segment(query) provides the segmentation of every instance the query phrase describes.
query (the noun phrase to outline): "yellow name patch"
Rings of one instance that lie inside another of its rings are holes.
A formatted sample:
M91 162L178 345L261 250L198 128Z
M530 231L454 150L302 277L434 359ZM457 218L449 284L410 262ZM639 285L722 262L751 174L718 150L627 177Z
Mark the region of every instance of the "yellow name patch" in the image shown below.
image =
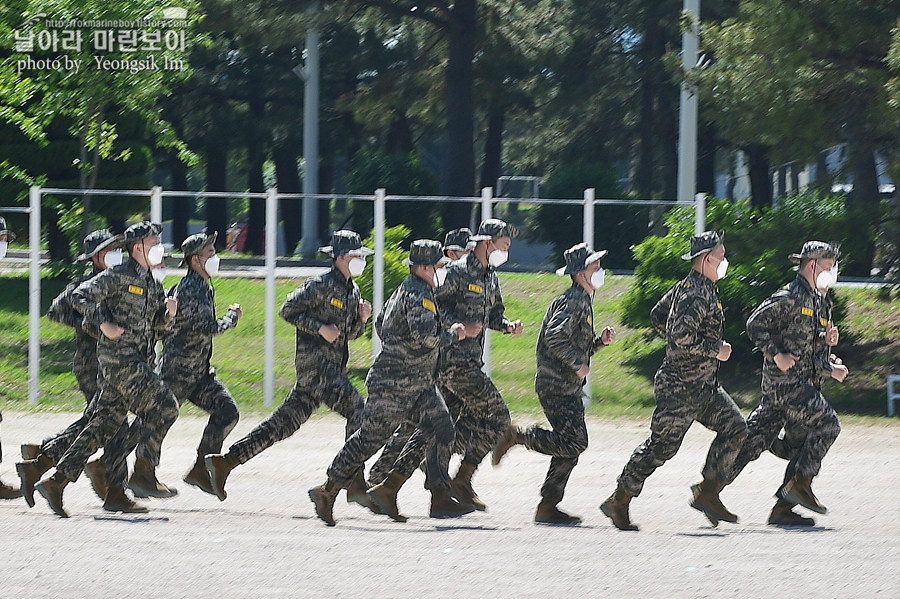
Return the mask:
M724 308L723 307L721 302L719 300L717 303L717 307L720 309Z
M340 309L343 309L344 305L342 301L336 298L331 298L330 303L331 305L336 307Z
M820 318L820 322L822 326L827 326L828 320L824 318Z
M592 316L588 316L587 319L588 324L592 326L593 325L593 321Z
M133 285L129 285L127 290L131 293L142 296L144 293L144 289L140 287Z
M814 313L812 309L807 307L802 307L801 310L801 314L805 316L813 316L813 312Z
M689 288L691 287L691 283L689 282L685 282L684 284L684 288Z
M436 308L434 303L430 300L426 298L424 299L423 300L422 305L428 310L435 314L436 314Z
M483 288L479 285L473 284L469 283L471 284L468 284L468 290L473 292L476 293L481 293L483 292Z

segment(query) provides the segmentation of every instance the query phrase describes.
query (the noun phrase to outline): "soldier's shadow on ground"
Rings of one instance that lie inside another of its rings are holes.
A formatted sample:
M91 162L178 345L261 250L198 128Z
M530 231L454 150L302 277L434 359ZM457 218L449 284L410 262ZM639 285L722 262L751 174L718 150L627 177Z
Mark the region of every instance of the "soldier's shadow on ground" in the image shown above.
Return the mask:
M685 532L675 533L675 536L691 537L696 538L723 538L731 536L753 534L760 535L783 534L817 534L828 532L836 532L837 529L824 526L815 526L767 525L763 527L719 528L711 528L694 532Z

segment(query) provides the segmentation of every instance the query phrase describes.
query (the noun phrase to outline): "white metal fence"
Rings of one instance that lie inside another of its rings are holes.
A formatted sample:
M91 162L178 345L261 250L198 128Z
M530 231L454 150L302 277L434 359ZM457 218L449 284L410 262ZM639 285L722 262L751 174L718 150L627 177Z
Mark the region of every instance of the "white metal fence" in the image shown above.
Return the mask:
M285 199L316 199L327 200L340 199L373 202L374 250L373 315L377 315L384 305L385 206L388 201L465 202L480 205L481 220L492 217L494 203L512 201L529 204L565 204L583 207L583 240L594 248L594 210L597 205L671 206L692 204L678 201L649 200L595 199L595 189L586 189L582 199L550 199L530 198L524 199L494 198L492 188L483 188L481 198L388 196L384 188L377 189L372 196L350 196L295 194L283 194L272 188L264 193L168 191L157 186L149 190L119 190L44 188L35 186L30 189L30 207L0 208L0 212L28 213L30 217L29 235L30 251L29 330L29 402L36 405L39 400L40 328L40 248L41 232L40 209L43 196L52 194L73 195L148 197L150 205L150 217L152 222L163 222L163 198L244 198L265 200L265 295L266 309L264 331L264 405L272 406L274 398L275 316L277 312L275 279L276 237L278 222L278 201ZM693 204L695 208L695 232L702 232L705 227L705 194L697 194ZM490 332L486 331L484 360L486 370L490 369ZM380 340L373 330L373 356L380 352Z

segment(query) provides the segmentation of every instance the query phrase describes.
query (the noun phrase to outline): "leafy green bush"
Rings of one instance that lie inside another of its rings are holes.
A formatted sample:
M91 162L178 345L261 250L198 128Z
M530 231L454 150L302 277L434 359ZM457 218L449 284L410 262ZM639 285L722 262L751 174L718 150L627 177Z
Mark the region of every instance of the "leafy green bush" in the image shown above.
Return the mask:
M604 260L604 267L616 269L631 269L635 265L628 248L645 238L648 232L649 208L617 205L597 205L594 210L596 249L609 249L609 254ZM584 189L594 188L597 199L621 197L613 170L607 165L599 163L575 163L562 166L548 178L541 191L542 196L553 199L575 199L583 197ZM553 245L555 258L559 267L563 264L563 251L582 240L583 224L583 208L579 205L540 204L536 207L528 224L528 230L536 232L536 237Z
M384 274L384 300L386 301L397 287L409 276L409 267L402 264L402 260L406 257L408 252L401 247L401 243L405 241L410 235L410 230L403 225L399 225L385 229ZM373 299L373 287L374 269L371 262L361 276L355 278L363 297L369 300ZM374 248L374 234L364 240L365 247Z
M746 320L759 303L779 288L790 282L796 275L787 256L799 251L804 241L814 239L839 242L848 236L842 198L803 194L786 199L780 207L754 211L748 203L735 203L719 199L709 200L707 207L707 230L725 230L725 244L729 265L728 275L718 283L726 317L726 338L743 353L752 349L745 330ZM693 232L693 208L679 207L666 214L668 233L665 237L650 237L633 248L636 265L634 282L623 300L623 323L635 327L649 327L649 311L658 299L673 285L688 273L690 265L679 257L689 249L689 240ZM845 304L837 292L834 317L836 323L846 314Z

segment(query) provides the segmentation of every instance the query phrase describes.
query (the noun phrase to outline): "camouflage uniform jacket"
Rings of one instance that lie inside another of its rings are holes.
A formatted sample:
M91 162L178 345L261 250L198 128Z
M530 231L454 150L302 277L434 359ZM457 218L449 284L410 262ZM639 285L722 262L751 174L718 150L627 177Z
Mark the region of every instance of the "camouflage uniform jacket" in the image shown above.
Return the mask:
M123 328L124 332L115 340L99 335L97 349L98 360L101 366L136 361L149 361L157 335L166 335L171 329L173 319L169 316L164 303L165 295L162 285L153 278L149 271L131 257L124 262L106 270L81 284L73 293L73 305L84 317L86 327L94 327L98 330L102 322L110 322Z
M776 292L756 308L747 321L748 337L763 354L763 380L770 382L787 382L801 380L820 388L823 377L828 376L832 369L829 359L830 349L825 342L826 327L831 318L832 299L813 289L805 278L798 275L793 282ZM800 357L796 364L786 372L782 372L774 362L774 356L779 353L791 353Z
M495 268L491 266L484 267L472 251L465 259L450 263L446 268L447 272L446 281L434 292L445 322L480 323L483 327L505 332L510 322L504 315L504 307ZM484 332L473 338L468 338L445 349L441 354L442 365L453 366L471 366L481 369L483 362Z
M537 361L536 385L552 388L554 392L564 395L580 395L584 380L576 374L581 365L589 365L591 357L599 348L604 346L599 336L594 336L593 319L593 309L590 296L579 284L573 284L565 292L554 299L547 311L543 320L536 349Z
M187 375L193 377L203 376L210 372L210 361L213 349L213 337L237 326L239 317L236 311L229 309L224 317L216 318L213 288L195 270L189 270L185 277L168 292L178 300L178 308L171 334L164 342L160 365L160 375L165 378L169 375Z
M98 275L101 271L94 268L91 273L82 275L74 279L53 301L47 313L47 319L74 328L76 345L75 363L76 368L83 365L96 363L97 339L100 333L95 324L88 323L81 313L75 309L73 299L74 291L84 282Z
M394 292L376 319L375 326L383 345L381 353L377 356L366 378L366 386L371 387L400 386L404 389L415 388L426 388L434 386L439 349L457 341L457 335L443 328L436 304L433 289L416 275L410 275Z
M652 309L650 315L653 326L666 337L666 353L659 372L683 382L715 384L717 379L719 343L724 337L724 315L716 284L707 277L692 269L689 275L670 289Z
M288 296L278 314L286 321L297 328L296 341L295 368L298 374L314 369L324 360L344 369L349 359L348 341L363 335L365 325L359 314L359 304L361 297L358 286L352 279L346 279L337 269L333 268L327 273L308 279ZM318 332L320 326L334 324L340 331L340 337L333 343L328 343Z

